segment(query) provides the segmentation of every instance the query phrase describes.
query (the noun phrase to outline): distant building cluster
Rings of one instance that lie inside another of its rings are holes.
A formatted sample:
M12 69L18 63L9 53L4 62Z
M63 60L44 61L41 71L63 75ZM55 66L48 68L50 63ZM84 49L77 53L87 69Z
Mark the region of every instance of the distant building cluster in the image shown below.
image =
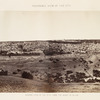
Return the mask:
M0 42L0 54L5 54L3 55L11 53L20 54L31 54L35 52L35 53L38 52L43 52L43 50L45 54L52 54L50 55L57 54L64 54L62 53L66 54L64 53L69 54L83 54L87 53L88 54L93 53L97 52L95 53L99 53L100 51L100 44L99 42L93 43L95 42L87 42L85 41L81 43L80 42L76 44L77 43L72 42L74 43L67 42L63 43L65 42L59 42L55 41L57 42L41 41L33 41L29 42L30 41L26 42Z

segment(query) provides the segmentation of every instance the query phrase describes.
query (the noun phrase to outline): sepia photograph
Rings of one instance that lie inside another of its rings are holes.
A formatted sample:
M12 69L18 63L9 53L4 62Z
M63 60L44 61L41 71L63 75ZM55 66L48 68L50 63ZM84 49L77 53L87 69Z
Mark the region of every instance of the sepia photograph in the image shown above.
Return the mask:
M44 93L53 92L100 92L100 40L55 40L41 41L37 40L39 41L26 41L0 42L0 92L46 92Z
M69 93L99 93L100 91L100 33L100 11L0 11L0 92L3 93L5 92L10 93L20 93L18 92L27 93Z
M51 100L55 99L60 100L85 100L89 99L91 100L95 100L95 99L99 100L100 96L100 5L100 1L98 0L39 0L0 0L0 98L4 100L11 100L15 99L28 100L26 99L33 100L33 99L40 100Z

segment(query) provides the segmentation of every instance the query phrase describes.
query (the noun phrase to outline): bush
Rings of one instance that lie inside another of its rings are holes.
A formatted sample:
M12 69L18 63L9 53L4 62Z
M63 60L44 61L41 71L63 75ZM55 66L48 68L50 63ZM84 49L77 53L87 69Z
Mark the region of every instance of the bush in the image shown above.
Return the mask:
M42 52L46 55L50 55L61 54L65 54L65 53L63 49L61 44L55 43L49 43L49 48L46 49Z
M0 70L0 75L8 75L8 71Z
M69 71L68 69L67 74L72 74L73 73L70 69Z
M17 74L17 72L13 72L13 74Z
M20 70L22 69L17 69L18 72L22 71Z
M86 82L89 83L94 83L96 81L94 79L90 79Z
M29 72L25 71L22 73L22 78L31 79L33 79L33 75Z
M93 70L93 76L98 77L100 77L100 71L96 70Z
M86 78L88 77L84 74L86 73L76 72L76 77L79 79Z

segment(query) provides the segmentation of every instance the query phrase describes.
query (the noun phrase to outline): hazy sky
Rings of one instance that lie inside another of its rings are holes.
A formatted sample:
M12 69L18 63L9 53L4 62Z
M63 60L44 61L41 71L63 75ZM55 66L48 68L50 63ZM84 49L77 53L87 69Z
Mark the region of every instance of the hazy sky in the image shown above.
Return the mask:
M100 11L93 11L95 12L89 11L39 11L22 11L24 12L18 11L6 11L4 12L0 12L0 41L17 40L42 40L47 39L45 40L52 39L100 39Z

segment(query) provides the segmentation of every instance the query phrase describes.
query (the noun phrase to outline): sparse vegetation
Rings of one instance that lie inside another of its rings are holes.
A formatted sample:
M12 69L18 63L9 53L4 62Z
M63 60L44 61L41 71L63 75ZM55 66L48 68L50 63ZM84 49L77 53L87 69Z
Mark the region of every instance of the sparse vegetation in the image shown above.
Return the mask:
M96 77L100 77L100 71L96 70L93 70L93 75Z
M8 71L0 70L0 75L8 75Z
M25 71L22 73L22 78L33 79L33 75L29 72Z
M93 84L97 82L99 85L100 83L100 73L99 69L100 65L100 54L99 56L100 48L100 42L98 45L97 41L95 45L92 41L92 43L88 41L90 43L84 42L79 42L75 43L69 42L71 43L64 41L65 42L57 41L52 41L54 42L47 41L37 42L39 41L35 41L31 42L10 42L0 43L0 68L2 68L5 70L1 70L0 75L0 77L5 76L7 79L5 80L10 82L9 77L14 77L10 79L18 78L20 81L18 84L20 84L22 80L31 79L24 82L27 82L22 84L24 84L29 83L33 85L35 85L31 82L35 82L36 83L35 86L37 86L42 83L43 81L44 83L42 84L49 84L51 87L53 83L54 84L56 88L62 86L62 89L67 84L68 84L70 88L70 84L82 84L93 83ZM99 58L95 60L96 57L91 57L93 55L96 56L96 53L94 54L94 52L97 52L98 53L97 58ZM16 82L16 79L15 81L11 83L13 84L17 83ZM59 82L61 84L58 86ZM2 78L0 79L4 81ZM97 68L98 66L98 69L94 69ZM90 56L91 59L89 59ZM92 73L93 70L93 75ZM1 85L1 80L0 83ZM56 85L57 83L57 87Z

